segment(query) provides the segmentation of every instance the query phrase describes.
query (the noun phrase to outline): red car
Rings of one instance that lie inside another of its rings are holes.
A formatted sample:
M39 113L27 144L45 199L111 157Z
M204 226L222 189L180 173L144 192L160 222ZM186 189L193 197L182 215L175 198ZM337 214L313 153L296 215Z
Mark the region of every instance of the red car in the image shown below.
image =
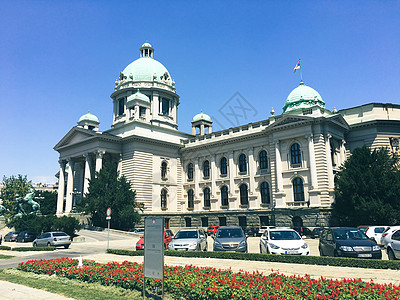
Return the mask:
M215 234L220 226L212 226L208 227L207 231L207 235L208 235L210 236Z
M168 246L174 236L173 232L169 229L165 229L164 232L164 249L168 249ZM144 250L144 236L141 236L137 243L136 244L136 250Z

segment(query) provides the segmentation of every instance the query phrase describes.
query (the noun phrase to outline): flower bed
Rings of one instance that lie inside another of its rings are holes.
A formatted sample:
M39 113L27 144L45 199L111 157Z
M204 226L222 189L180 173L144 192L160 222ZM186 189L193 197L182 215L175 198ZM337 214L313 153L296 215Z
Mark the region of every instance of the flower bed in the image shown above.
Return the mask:
M266 275L256 272L241 272L237 273L227 270L219 270L212 268L203 268L192 266L165 266L164 288L173 298L195 299L323 299L400 299L400 286L389 284L376 284L372 282L364 282L360 280L343 280L313 279L308 276L301 277L297 276L286 276L276 273ZM48 260L32 260L20 264L18 269L39 274L54 274L68 278L89 282L98 282L104 285L111 285L131 289L141 290L143 286L143 265L126 261L122 263L114 263L100 264L93 261L84 260L84 266L79 268L77 259L63 258ZM161 280L146 279L146 287L161 288Z

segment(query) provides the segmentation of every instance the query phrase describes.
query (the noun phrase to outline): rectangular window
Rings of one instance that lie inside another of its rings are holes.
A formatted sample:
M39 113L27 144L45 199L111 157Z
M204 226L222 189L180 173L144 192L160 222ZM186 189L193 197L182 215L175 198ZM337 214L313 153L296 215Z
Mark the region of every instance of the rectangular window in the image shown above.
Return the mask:
M240 228L241 226L243 230L244 229L247 227L247 221L245 216L239 216L238 219Z
M267 226L271 225L269 223L269 217L267 216L262 216L258 217L260 218L260 226Z
M201 218L202 226L203 227L208 227L209 226L208 223L208 218L207 217L203 217Z
M169 114L169 100L165 98L161 98L162 108L161 110L162 114L168 116Z
M185 227L189 227L190 229L191 225L191 218L189 217L185 217Z
M118 100L118 110L117 115L120 116L124 114L125 100L126 99L122 98Z
M165 229L169 229L170 225L170 218L166 218L164 219L165 221Z
M226 226L226 217L219 217L219 226Z
M146 108L141 106L139 108L139 117L145 117L146 112Z

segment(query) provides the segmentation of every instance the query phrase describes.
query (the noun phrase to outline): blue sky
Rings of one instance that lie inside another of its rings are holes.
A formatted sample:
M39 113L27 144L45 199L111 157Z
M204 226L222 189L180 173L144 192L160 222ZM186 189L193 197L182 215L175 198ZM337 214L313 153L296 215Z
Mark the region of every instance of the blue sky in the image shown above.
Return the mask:
M54 175L58 170L58 153L53 150L54 145L75 125L79 118L89 110L100 119L100 130L109 130L112 119L112 103L110 98L118 73L139 56L139 47L147 40L155 49L154 58L164 64L175 81L180 100L178 111L179 131L191 132L191 118L202 110L214 119L214 131L269 118L272 106L279 115L290 91L299 84L300 73L292 74L295 65L301 57L304 83L319 91L329 110L347 108L371 102L400 103L400 1L122 1L116 1L3 1L0 10L0 122L1 137L0 158L0 176L23 174L35 182L56 182ZM238 92L253 109L247 115L233 121L224 117L224 106Z

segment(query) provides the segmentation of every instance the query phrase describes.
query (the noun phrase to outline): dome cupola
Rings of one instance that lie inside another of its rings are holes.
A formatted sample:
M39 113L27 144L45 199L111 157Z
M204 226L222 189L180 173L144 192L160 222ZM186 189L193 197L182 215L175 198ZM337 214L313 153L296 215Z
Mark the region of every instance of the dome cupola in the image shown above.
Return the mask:
M203 113L201 109L201 112L193 117L192 122L192 134L195 135L196 135L196 128L199 128L200 132L199 133L200 135L204 135L206 133L205 131L206 128L208 131L207 133L212 133L212 119L208 115Z
M305 85L303 81L301 81L298 87L293 90L288 96L284 105L283 110L284 113L288 113L300 110L309 109L313 107L318 106L321 108L325 108L325 103L322 99L320 95L317 91L310 87Z
M88 111L88 113L80 117L77 123L78 123L78 126L82 127L82 128L95 131L98 131L100 122L99 123L99 119L94 115L89 112L91 111Z
M152 46L147 42L143 44L140 49L141 53L141 57L149 57L153 58L153 54L154 50Z

